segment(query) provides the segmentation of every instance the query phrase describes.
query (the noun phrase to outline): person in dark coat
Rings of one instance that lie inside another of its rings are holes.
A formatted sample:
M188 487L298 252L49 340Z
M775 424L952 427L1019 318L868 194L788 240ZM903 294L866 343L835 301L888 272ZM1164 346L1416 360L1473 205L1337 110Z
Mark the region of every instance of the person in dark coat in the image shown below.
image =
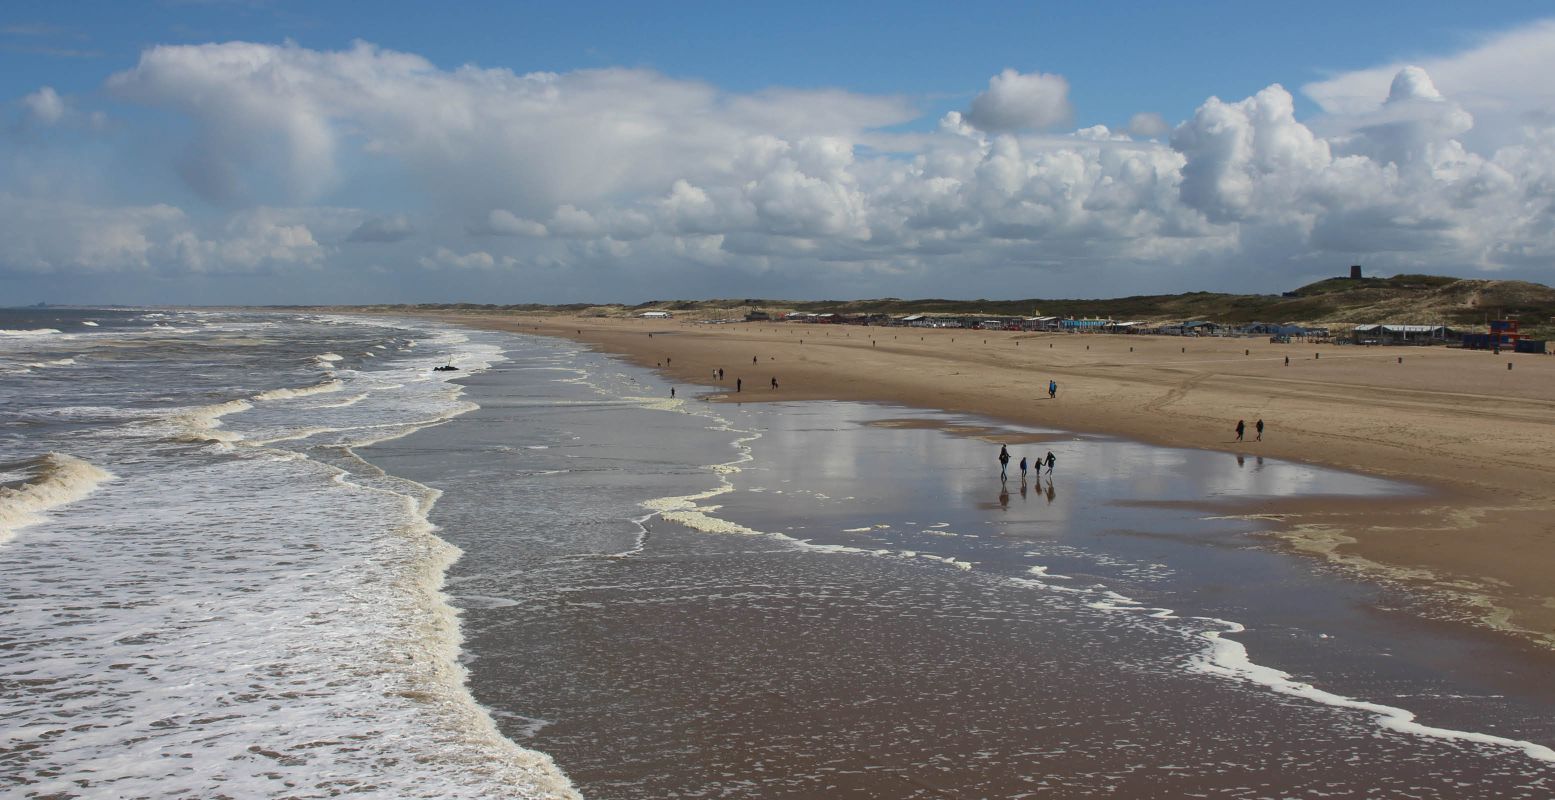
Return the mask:
M1239 420L1235 427L1236 441L1244 441L1245 423L1243 420Z

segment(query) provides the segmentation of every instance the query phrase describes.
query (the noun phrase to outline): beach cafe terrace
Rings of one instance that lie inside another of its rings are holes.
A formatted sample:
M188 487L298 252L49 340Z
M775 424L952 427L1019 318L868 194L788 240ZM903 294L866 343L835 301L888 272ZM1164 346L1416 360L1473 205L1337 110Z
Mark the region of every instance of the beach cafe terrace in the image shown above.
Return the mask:
M1458 338L1458 333L1445 326L1434 325L1368 324L1355 326L1352 330L1352 341L1363 344L1378 344L1395 345L1443 343Z

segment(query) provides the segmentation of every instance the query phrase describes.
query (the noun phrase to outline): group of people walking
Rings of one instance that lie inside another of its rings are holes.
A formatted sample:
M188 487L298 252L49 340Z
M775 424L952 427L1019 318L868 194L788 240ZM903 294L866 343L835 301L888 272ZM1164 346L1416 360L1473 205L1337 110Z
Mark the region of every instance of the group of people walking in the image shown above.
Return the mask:
M1052 451L1048 451L1045 458L1040 458L1031 463L1037 475L1040 475L1043 465L1047 466L1048 474L1051 475L1056 464L1056 457ZM1001 466L1001 480L1008 480L1007 469L1011 458L1006 445L1001 445L998 459ZM1022 479L1026 476L1028 471L1028 460L1024 455L1019 462L1019 468Z
M1246 425L1244 420L1238 420L1235 429L1235 439L1240 442L1245 440ZM1256 421L1254 427L1256 436L1255 441L1261 441L1265 426L1264 422L1261 418Z

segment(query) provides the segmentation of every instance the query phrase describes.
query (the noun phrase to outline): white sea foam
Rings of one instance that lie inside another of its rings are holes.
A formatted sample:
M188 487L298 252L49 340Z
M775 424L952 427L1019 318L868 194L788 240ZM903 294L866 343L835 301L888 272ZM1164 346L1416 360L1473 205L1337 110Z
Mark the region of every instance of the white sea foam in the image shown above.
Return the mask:
M86 320L87 321L82 321L82 325L90 327L98 327L100 324L94 321Z
M166 421L174 427L172 437L175 441L231 443L243 438L241 434L222 429L221 417L250 409L253 405L245 400L239 399L216 404L180 410L168 416Z
M39 458L29 466L30 477L18 487L0 487L0 545L14 538L17 529L40 522L46 512L79 500L91 493L101 482L113 478L111 474L83 460L64 454L51 452Z
M1425 725L1417 722L1414 714L1401 708L1345 697L1296 680L1288 673L1252 662L1244 645L1223 635L1244 632L1245 627L1235 622L1206 618L1207 622L1220 626L1221 630L1207 630L1202 635L1209 643L1209 650L1193 661L1193 667L1201 672L1260 685L1280 693L1335 707L1368 712L1382 728L1400 733L1514 749L1540 761L1555 762L1555 750L1535 743L1482 733L1449 729Z
M1276 692L1333 707L1369 712L1380 727L1399 733L1515 749L1539 761L1555 762L1555 750L1535 743L1471 731L1463 731L1425 725L1417 722L1414 714L1402 708L1346 697L1294 679L1289 673L1253 662L1245 646L1224 635L1244 632L1246 627L1238 623L1216 618L1194 617L1190 621L1206 623L1214 627L1196 633L1208 646L1188 661L1190 670L1227 679L1257 684ZM1104 612L1131 614L1162 621L1184 621L1172 609L1151 606L1112 590L1102 584L1080 588L1050 583L1046 580L1015 578L1013 582L1083 598L1085 607ZM1047 579L1068 577L1048 574L1046 567L1028 567L1028 573Z
M42 328L38 329L0 329L0 336L21 338L24 337L36 337L47 336L61 333L61 330L50 328Z
M154 412L104 408L55 409L54 417L104 422L137 438L232 442L239 446L169 457L135 446L118 479L60 514L27 516L48 521L50 536L17 539L0 592L9 601L0 636L35 631L71 633L29 637L29 649L0 662L0 682L17 686L46 677L51 688L0 694L0 750L21 755L5 769L30 795L316 797L350 794L426 798L577 798L577 793L549 757L506 740L465 689L458 620L442 592L443 573L458 551L437 537L426 516L438 492L391 476L355 457L349 447L407 433L475 407L458 398L459 387L415 364L389 376L355 372L341 381L362 390L342 408L353 423L330 431L340 448L266 449L249 439L250 427L280 434L307 429L319 407L240 400ZM35 481L0 492L0 529L16 516L84 497L80 476L96 468L77 459L51 456ZM461 356L474 370L501 356L494 346L468 345ZM244 412L241 432L223 430L222 418ZM25 542L27 559L14 559Z
M370 397L370 393L363 393L355 394L343 400L337 402L326 404L320 404L315 408L324 409L335 409L348 407L357 404Z

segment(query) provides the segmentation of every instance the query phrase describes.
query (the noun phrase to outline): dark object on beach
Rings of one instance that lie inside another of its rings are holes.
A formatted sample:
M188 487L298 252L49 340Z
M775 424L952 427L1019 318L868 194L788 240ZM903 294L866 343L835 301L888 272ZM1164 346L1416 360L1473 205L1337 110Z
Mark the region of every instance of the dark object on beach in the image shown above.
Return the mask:
M451 365L446 365L434 367L432 371L458 371L459 368L450 364Z
M676 391L675 387L671 387L670 392L670 397L673 399L676 395Z
M736 388L737 393L742 391L742 386L743 380L737 377Z
M1255 422L1256 437L1256 441L1261 441L1262 436L1265 426L1264 421L1260 418Z
M1289 356L1286 356L1284 360L1284 366L1288 366L1290 362Z
M752 363L755 364L758 362L758 358L755 356L753 356Z
M1000 478L1003 480L1007 479L1007 466L1011 458L1005 445L1001 445L1001 449L998 458L1001 468Z
M1056 464L1056 458L1052 451L1048 451L1044 461L1048 467L1048 475L1052 474Z
M774 376L771 380L771 389L776 390L780 387L777 380Z
M1239 420L1235 427L1236 441L1243 441L1245 430L1245 423L1243 420Z

